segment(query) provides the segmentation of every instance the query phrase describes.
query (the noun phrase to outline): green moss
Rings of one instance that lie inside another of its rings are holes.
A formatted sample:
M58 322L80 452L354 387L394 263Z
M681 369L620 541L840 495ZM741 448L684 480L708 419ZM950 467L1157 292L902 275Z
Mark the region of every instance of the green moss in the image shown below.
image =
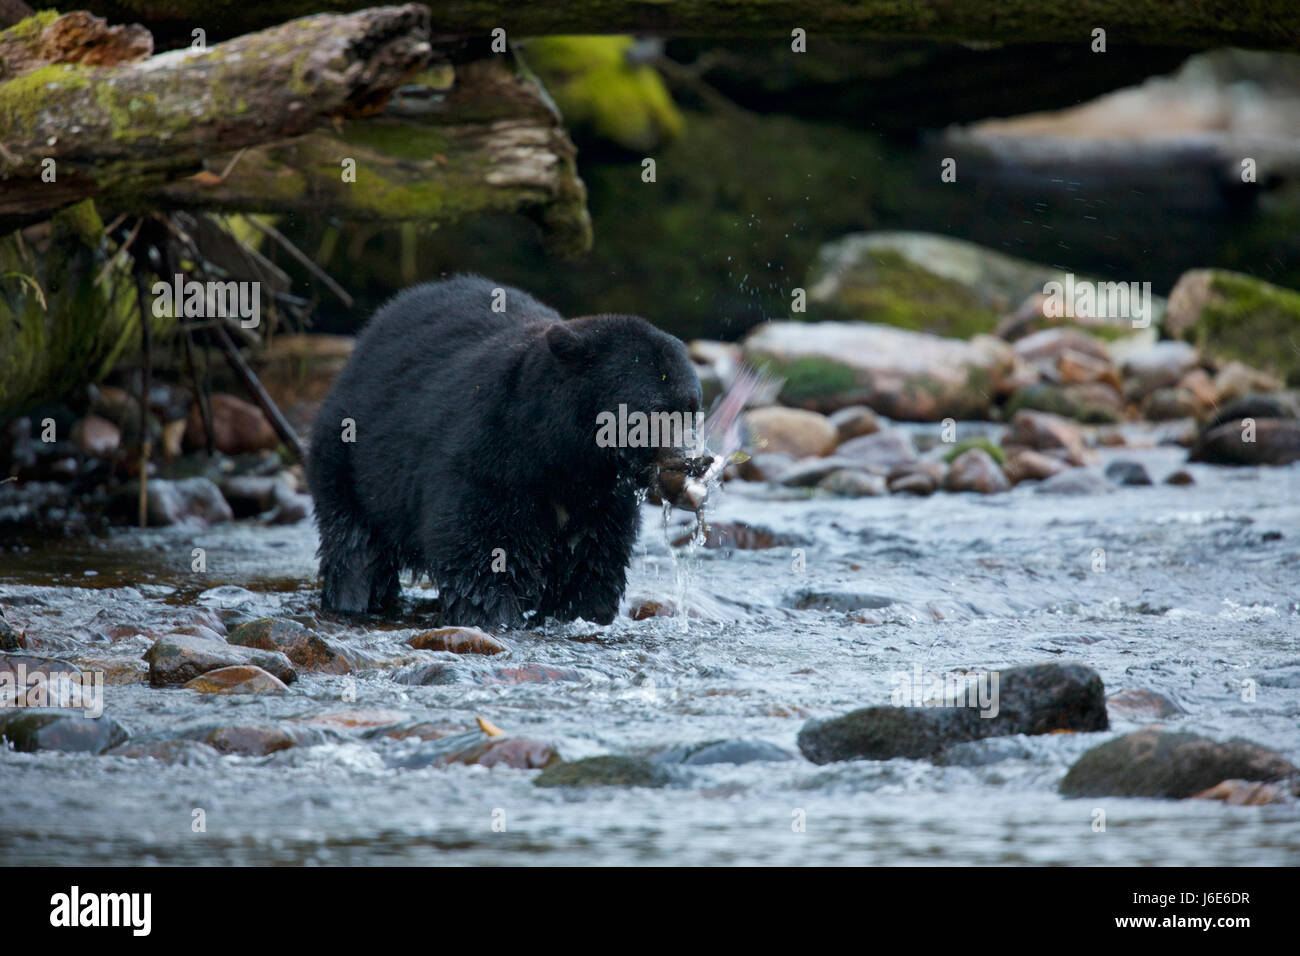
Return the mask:
M1254 367L1274 370L1292 387L1300 386L1300 292L1275 286L1250 276L1223 270L1213 270L1210 279L1211 294L1196 322L1185 336L1199 347L1217 357L1239 360Z
M975 334L991 332L997 325L998 313L981 302L977 294L962 283L937 275L907 259L897 251L890 249L876 249L869 252L871 281L864 283L845 282L837 298L836 308L851 318L952 337L967 338Z
M659 74L649 65L628 63L628 52L636 40L627 36L560 36L529 40L524 53L528 66L536 72L554 98L570 129L609 141L631 151L647 151L682 133L683 120Z
M942 457L945 462L950 463L963 453L974 448L980 449L986 452L1000 465L1005 464L1005 452L1001 447L984 436L964 440L953 445Z
M59 90L72 90L84 88L90 84L89 71L82 67L69 64L54 64L45 66L4 82L0 89L0 105L17 119L28 125L35 126L42 112L46 107L52 92Z
M760 358L756 363L762 369L785 379L785 383L779 396L784 403L798 406L807 403L817 404L819 400L832 396L842 396L855 390L859 385L856 373L847 366L829 359L813 356L808 356L790 360L780 360L773 357Z
M341 132L341 137L345 142L364 146L391 157L428 161L449 149L449 141L434 128L403 121L375 118L360 122L346 123Z
M0 42L11 42L28 43L36 39L44 29L61 16L58 10L51 9L39 11L15 24L6 30L0 32Z

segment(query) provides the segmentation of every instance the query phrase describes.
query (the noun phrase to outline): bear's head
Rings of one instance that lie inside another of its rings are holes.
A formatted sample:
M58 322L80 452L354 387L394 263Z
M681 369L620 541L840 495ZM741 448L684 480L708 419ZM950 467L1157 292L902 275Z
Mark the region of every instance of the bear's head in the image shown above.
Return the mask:
M546 345L558 366L576 415L590 424L591 439L597 453L631 466L647 465L657 459L676 455L695 444L700 418L702 396L700 383L682 342L643 319L624 315L599 315L553 324L546 329Z

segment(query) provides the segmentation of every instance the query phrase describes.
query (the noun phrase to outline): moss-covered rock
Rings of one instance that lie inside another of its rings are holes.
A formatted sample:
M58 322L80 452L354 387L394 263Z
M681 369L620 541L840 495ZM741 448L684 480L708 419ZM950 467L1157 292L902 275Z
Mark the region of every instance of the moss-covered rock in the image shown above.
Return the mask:
M809 300L846 317L960 338L994 331L1001 317L1034 296L1041 296L1048 282L1066 283L1066 274L1058 269L1012 257L967 241L921 232L880 232L848 235L823 247L809 274ZM1118 335L1120 320L1096 320L1103 327L1110 321Z
M1238 360L1249 366L1272 370L1292 386L1300 386L1300 292L1280 287L1240 273L1215 269L1200 269L1186 272L1171 291L1165 322L1166 333L1194 344L1205 353L1224 360Z
M629 151L646 152L682 133L683 119L657 71L649 65L634 62L628 57L636 39L628 36L557 36L529 40L523 53L527 63L536 72L554 98L570 128L579 135L603 139Z
M943 460L950 464L959 456L972 449L980 449L986 452L999 466L1006 462L1006 453L1001 447L983 435L961 441L956 443L944 453Z

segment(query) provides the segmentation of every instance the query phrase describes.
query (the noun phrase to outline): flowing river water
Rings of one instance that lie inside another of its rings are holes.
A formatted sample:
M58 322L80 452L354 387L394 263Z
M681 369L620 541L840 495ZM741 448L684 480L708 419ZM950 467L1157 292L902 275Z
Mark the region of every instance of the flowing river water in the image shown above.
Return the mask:
M137 739L177 739L187 728L216 723L314 727L316 740L262 757L219 756L205 748L178 749L173 760L0 750L0 863L451 864L1294 864L1300 861L1300 815L1295 804L1242 808L1208 800L1064 799L1055 787L1071 762L1092 745L1152 721L1112 711L1108 733L995 738L952 748L938 761L863 761L817 766L799 757L794 738L805 719L889 702L895 675L920 666L929 673L1071 659L1096 668L1110 693L1131 687L1161 693L1184 711L1162 722L1219 739L1241 736L1300 759L1300 468L1190 467L1194 486L1161 485L1186 454L1174 446L1119 450L1145 464L1157 484L1086 496L1043 495L1027 483L1006 494L790 499L761 486L730 483L711 505L713 521L743 521L785 536L783 546L753 551L667 546L687 525L647 505L628 596L684 606L686 614L503 634L511 651L471 666L552 667L562 679L517 683L456 682L422 686L398 682L416 660L450 657L407 649L403 639L432 624L412 587L405 621L352 623L317 616L314 526L265 527L252 522L29 542L0 552L0 604L40 653L126 673L105 689L105 710ZM603 753L644 754L717 739L761 740L787 750L792 759L682 766L676 783L663 789L537 789L537 770L420 764L426 741L375 736L344 712L371 714L369 723L424 720L471 727L482 717L513 735L551 741L566 760ZM220 696L148 687L137 662L156 636L195 623L219 631L260 616L292 617L316 629L358 666L352 677L302 672L287 694ZM206 549L207 571L190 571L193 547ZM1243 680L1255 681L1255 700L1243 700ZM1098 807L1107 815L1103 833L1092 827Z

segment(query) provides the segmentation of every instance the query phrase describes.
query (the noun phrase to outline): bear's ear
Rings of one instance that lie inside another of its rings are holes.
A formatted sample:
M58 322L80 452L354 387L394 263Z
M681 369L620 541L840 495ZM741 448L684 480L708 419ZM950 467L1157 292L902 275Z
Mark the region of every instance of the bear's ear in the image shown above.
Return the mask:
M548 328L545 336L547 345L551 352L559 359L570 362L579 360L585 354L585 344L581 335L566 322L558 322Z

